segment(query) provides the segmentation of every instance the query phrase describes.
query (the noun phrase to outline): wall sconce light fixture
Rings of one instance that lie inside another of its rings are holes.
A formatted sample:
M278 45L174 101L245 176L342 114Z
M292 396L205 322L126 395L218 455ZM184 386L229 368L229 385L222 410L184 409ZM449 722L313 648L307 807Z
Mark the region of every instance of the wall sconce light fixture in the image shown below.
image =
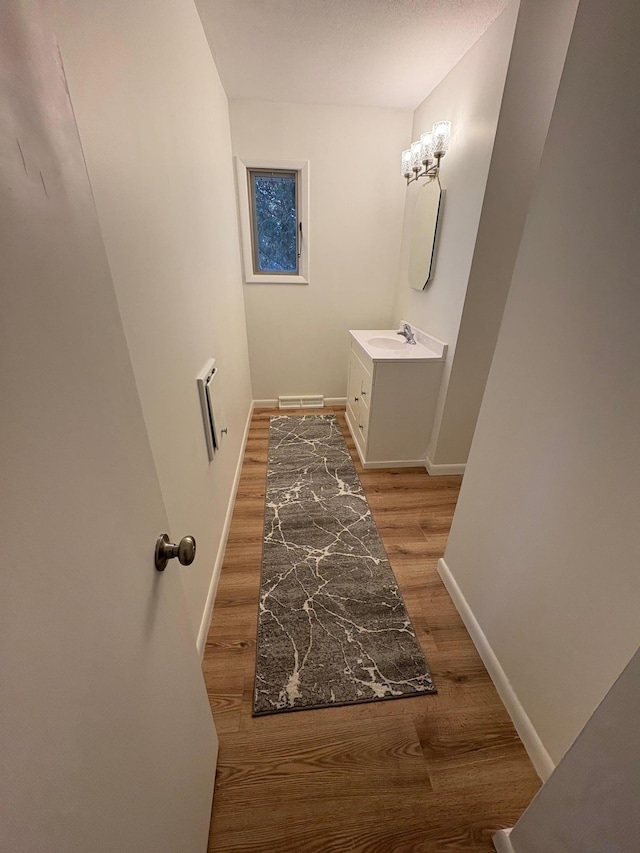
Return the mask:
M433 124L432 130L422 134L420 140L412 142L411 147L402 152L402 174L408 185L420 178L425 178L430 181L438 177L439 173L441 160L448 150L451 132L451 121L439 121Z

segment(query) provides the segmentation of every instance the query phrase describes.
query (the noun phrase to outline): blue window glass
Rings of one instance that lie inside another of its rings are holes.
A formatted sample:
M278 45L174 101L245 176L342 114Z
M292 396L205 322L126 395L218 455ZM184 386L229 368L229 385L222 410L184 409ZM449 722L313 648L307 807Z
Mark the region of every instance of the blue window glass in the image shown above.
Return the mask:
M287 273L298 274L297 211L297 171L268 171L250 170L250 182L254 273Z

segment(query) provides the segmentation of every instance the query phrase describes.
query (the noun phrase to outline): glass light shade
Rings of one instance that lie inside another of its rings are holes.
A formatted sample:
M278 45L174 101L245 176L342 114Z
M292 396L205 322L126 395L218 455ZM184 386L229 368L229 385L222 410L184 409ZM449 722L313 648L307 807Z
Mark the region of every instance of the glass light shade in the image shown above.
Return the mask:
M402 164L401 168L403 177L410 177L412 172L411 163L411 149L407 149L402 152Z
M434 144L433 133L429 131L421 134L420 140L421 148L421 161L424 163L430 162L434 156Z
M444 155L447 151L449 147L449 143L451 132L451 121L439 121L434 124L432 129L434 145L434 154Z
M421 145L420 141L416 141L412 143L410 151L411 159L411 167L414 172L419 172L422 166L421 155Z

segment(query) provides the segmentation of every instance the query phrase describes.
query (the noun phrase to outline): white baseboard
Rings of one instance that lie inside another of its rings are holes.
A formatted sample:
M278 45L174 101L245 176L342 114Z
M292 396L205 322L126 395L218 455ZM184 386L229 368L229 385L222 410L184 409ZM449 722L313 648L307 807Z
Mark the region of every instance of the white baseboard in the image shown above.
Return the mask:
M508 712L538 775L544 782L548 779L555 767L554 763L533 726L488 640L445 561L442 557L438 563L438 571L496 688L498 693Z
M197 640L196 645L201 661L203 657L219 580L227 542L244 459L244 455L254 408L254 402L252 402L249 409L235 473L218 549Z
M511 842L510 837L511 829L502 829L495 833L492 839L495 850L499 853L514 853L514 849Z
M279 402L277 398L271 399L259 399L253 401L253 409L273 408L279 408ZM328 397L324 399L324 406L346 406L346 397L340 397L330 398Z
M466 465L465 463L455 464L437 464L432 462L427 455L425 463L424 463L428 473L432 476L445 475L462 475L465 473Z
M425 463L424 459L416 460L396 460L378 461L362 462L361 458L362 466L365 469L401 468L412 467L418 467L423 468Z

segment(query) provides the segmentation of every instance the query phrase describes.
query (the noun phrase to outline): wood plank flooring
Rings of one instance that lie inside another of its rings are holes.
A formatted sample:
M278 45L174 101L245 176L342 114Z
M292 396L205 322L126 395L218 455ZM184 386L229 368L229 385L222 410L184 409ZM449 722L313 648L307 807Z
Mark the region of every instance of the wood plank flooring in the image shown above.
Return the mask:
M435 564L443 554L460 486L461 477L430 477L422 468L362 471L341 409L310 410L337 414L419 639L431 667L438 695L251 718L269 417L278 411L256 410L252 420L233 519L202 668L220 741L209 850L218 853L261 853L285 851L380 853L492 852L491 835L499 828L513 825L540 786L537 777L475 649L437 573Z

